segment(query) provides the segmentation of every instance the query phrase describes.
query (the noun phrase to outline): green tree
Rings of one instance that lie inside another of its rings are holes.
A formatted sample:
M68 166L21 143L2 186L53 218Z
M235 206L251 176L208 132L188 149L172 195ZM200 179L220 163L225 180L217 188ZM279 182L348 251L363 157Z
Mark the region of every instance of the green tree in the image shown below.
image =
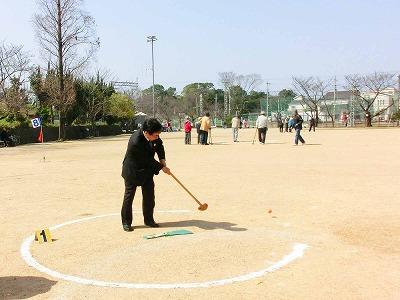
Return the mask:
M106 83L104 78L98 71L96 77L92 77L88 80L80 79L75 86L77 90L76 98L78 107L74 106L81 120L84 120L86 115L86 120L91 123L92 132L95 132L96 123L103 115L105 108L110 100L111 96L115 91L112 85ZM83 112L85 115L84 117Z
M128 95L117 93L113 93L110 97L108 103L106 107L106 120L108 124L114 124L118 122L123 123L131 121L134 116L135 112L132 99L130 99Z
M251 91L247 98L247 102L245 106L245 109L244 113L253 112L258 112L261 110L260 101L261 100L266 98L266 93L261 91L262 92L256 91Z
M45 91L45 79L42 74L39 66L35 68L29 77L31 89L36 97L36 114L42 118L42 122L45 123L52 122L50 123L54 124L54 116L52 106L48 103L50 103L50 98L49 94Z
M6 106L6 110L9 112L7 118L10 120L14 120L23 121L27 115L27 98L26 91L21 87L22 83L19 77L12 77L10 80L11 86L6 89L6 97L3 99Z
M198 82L196 83L190 83L184 87L181 95L183 104L185 111L188 115L199 115L203 112L207 111L216 113L215 110L215 97L217 94L217 102L219 99L223 99L223 92L221 90L216 90L213 84L208 82L202 83Z
M278 94L278 96L281 98L289 98L294 99L292 98L296 97L296 93L293 90L289 89L285 89L281 90Z

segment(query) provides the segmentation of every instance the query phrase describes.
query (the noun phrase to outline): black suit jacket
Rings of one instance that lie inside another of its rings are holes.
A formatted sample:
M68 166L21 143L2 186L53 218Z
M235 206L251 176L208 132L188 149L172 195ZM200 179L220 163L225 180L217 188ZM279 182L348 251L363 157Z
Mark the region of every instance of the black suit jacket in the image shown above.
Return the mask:
M129 140L126 153L123 161L122 172L122 177L129 182L138 185L142 185L150 178L154 175L157 175L164 165L154 159L154 154L157 153L159 159L165 159L165 153L162 141L160 138L150 143L144 136L142 128L141 129L132 134Z
M302 127L303 120L302 117L300 115L295 115L293 119L294 119L294 128L296 129L300 129L301 131Z

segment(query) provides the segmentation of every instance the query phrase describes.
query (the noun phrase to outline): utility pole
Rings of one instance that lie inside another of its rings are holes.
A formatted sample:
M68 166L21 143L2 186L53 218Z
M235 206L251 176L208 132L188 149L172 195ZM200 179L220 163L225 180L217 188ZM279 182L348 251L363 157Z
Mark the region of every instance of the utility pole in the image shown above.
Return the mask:
M200 89L200 85L201 84L197 83L197 88L199 96L199 107L200 115L203 115L203 96Z
M228 114L228 96L227 92L228 88L227 85L228 87L228 83L227 81L223 81L224 87L224 119Z
M268 119L269 113L269 87L270 83L268 82L266 82L267 88L267 104L266 108L267 112L266 110L267 117Z
M400 73L398 76L398 89L397 93L398 103L398 111L400 111Z
M216 116L218 111L217 97L217 93L215 96L215 111L214 116Z
M203 115L203 96L201 93L199 97L200 98L199 102L200 106L200 114Z
M153 48L154 41L158 40L157 39L156 36L148 36L147 38L147 42L151 42L152 52L152 84L153 82L152 89L152 95L153 101L152 105L153 113L153 119L155 116L155 91L154 84L155 86L154 77L154 46Z
M278 115L280 115L280 99L278 96Z
M397 109L397 113L399 113L400 111L400 73L398 76L398 80L397 95L397 102L398 100ZM399 118L397 121L397 126L399 126Z
M230 88L228 91L228 113L230 116L231 112L231 97Z
M335 122L336 118L336 92L337 88L336 83L336 75L334 78L334 103L333 108L334 106L333 113L333 121L334 125L332 126L335 126L336 120Z
M354 127L355 127L355 116L354 105L355 97L354 92L351 97L351 114L350 112L351 120L351 126Z

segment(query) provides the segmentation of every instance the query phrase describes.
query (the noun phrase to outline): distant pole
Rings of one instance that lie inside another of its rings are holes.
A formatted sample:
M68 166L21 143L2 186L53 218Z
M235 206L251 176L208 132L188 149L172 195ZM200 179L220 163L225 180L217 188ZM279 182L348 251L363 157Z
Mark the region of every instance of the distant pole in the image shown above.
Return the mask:
M223 81L224 87L224 119L227 116L228 112L228 100L227 89L228 83L227 81Z
M269 87L270 83L268 82L266 82L267 86L267 104L266 108L267 112L266 111L267 115L267 119L269 115Z
M335 127L336 113L336 92L337 88L336 83L336 75L334 78L334 100L333 119L334 125Z
M398 83L397 98L398 103L397 108L397 112L399 112L400 110L400 73L398 76ZM397 121L397 126L399 126L399 118Z
M354 107L355 97L354 92L351 97L351 114L350 112L351 118L351 127L355 127L355 111Z
M231 96L230 87L228 90L228 115L232 114L231 113Z
M280 115L280 99L278 95L278 115Z
M217 100L217 93L215 96L215 111L214 116L218 115L217 114L218 109Z
M155 116L155 91L154 84L155 86L154 73L154 41L158 40L157 39L156 36L148 36L147 38L147 42L151 42L152 54L152 84L153 82L152 89L152 101L153 101L152 105L153 115L153 119Z
M398 97L397 96L398 100L398 111L400 111L400 73L398 76L398 89L397 93Z

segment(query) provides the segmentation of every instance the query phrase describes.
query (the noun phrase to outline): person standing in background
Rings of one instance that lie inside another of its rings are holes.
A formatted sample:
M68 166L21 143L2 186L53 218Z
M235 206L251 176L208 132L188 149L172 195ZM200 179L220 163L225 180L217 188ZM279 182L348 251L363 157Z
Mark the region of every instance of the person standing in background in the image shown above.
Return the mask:
M278 127L280 132L283 133L283 121L280 115L279 117L278 115L277 119Z
M315 133L315 128L316 124L315 120L312 116L309 121L309 131L310 133L312 129Z
M191 137L192 123L190 121L188 116L186 116L184 125L185 137L185 144L191 144Z
M208 131L211 130L211 126L210 113L207 112L201 119L200 132L200 143L203 145L209 145L208 142Z
M240 119L238 115L237 115L233 117L231 122L232 122L233 141L236 142L238 141L238 133L240 125Z
M258 132L258 136L260 144L265 144L265 140L267 131L268 130L267 123L268 119L266 116L264 111L261 111L261 112L256 121L256 127Z
M294 128L296 132L295 139L295 143L296 147L298 144L299 139L300 141L304 146L305 142L301 135L302 126L303 120L301 116L299 115L297 110L296 109L294 114L293 121L294 123L293 128Z
M286 116L284 119L284 124L285 132L289 132L288 131L289 123L288 125L289 121L289 116Z

